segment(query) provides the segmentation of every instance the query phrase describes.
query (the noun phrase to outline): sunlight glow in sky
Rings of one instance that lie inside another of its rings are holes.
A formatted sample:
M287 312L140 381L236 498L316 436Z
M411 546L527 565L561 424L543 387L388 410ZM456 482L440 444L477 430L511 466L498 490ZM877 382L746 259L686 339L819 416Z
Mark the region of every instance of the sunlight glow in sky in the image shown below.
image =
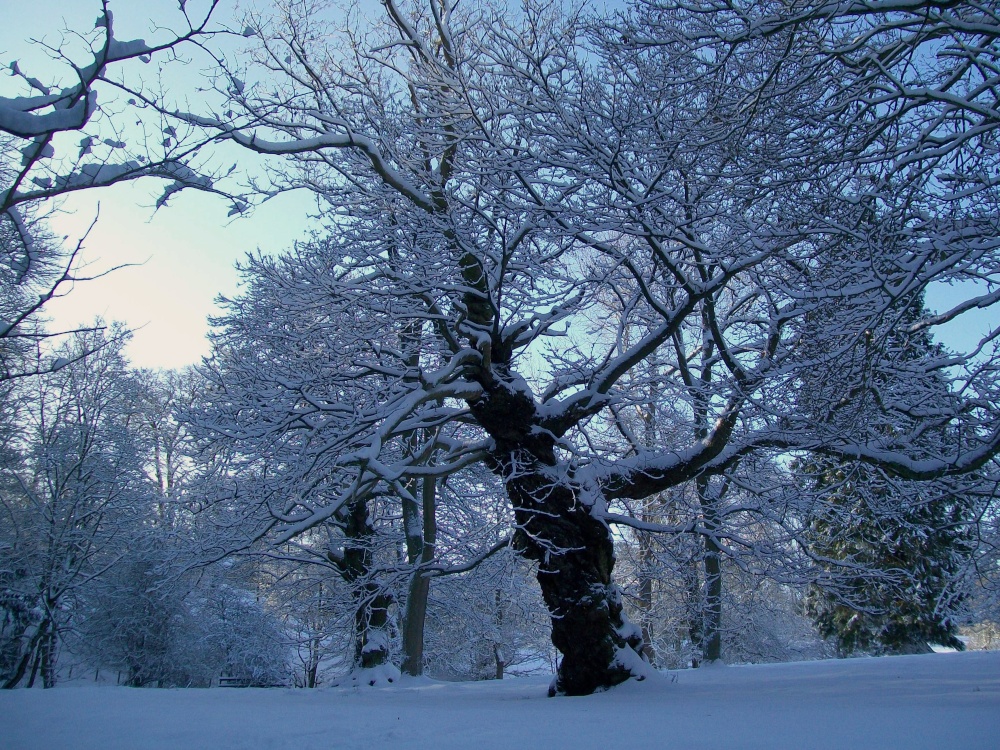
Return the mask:
M226 216L229 206L217 197L189 191L173 198L169 206L153 214L147 185L141 183L81 194L66 203L71 211L52 221L54 230L73 244L85 231L101 206L97 224L84 243L84 265L78 275L92 276L118 266L133 265L115 270L103 277L77 284L67 295L50 303L46 309L53 328L66 329L100 316L107 321L124 320L135 332L127 353L135 366L171 368L196 363L208 352L208 316L220 313L214 301L218 294L230 297L236 292L238 277L233 265L250 251L276 252L291 246L304 232L309 223L305 212L313 206L307 195L284 195L257 209L251 217L234 221Z
M127 352L136 367L168 368L197 363L208 351L206 317L220 312L213 299L220 294L233 295L239 281L233 264L252 251L276 252L291 246L311 226L308 214L315 211L314 199L303 193L282 195L256 210L248 219L228 219L229 204L219 197L187 191L173 197L167 207L154 214L152 207L163 182L148 178L137 183L77 193L65 199L50 226L58 237L65 236L67 247L74 247L100 210L98 222L84 243L80 276L95 276L117 266L134 265L77 285L65 296L44 308L53 330L64 330L93 321L95 317L123 321L136 332ZM25 73L47 80L47 71L66 71L52 66L42 45L26 43L30 37L58 47L62 29L90 30L101 11L98 0L32 0L6 12L8 23L0 26L0 60L4 66L17 59ZM143 0L139 2L114 2L116 38L150 38L150 23L177 18L177 0ZM220 20L233 12L232 3L218 9ZM3 95L15 95L3 79Z

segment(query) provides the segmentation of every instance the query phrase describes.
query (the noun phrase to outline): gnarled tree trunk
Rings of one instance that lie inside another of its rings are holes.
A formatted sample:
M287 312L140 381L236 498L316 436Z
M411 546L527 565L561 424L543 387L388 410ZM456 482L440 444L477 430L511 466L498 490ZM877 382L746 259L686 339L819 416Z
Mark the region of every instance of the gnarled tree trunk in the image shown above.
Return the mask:
M363 669L369 669L384 665L389 662L390 641L388 629L389 623L389 609L393 599L375 583L368 583L361 586L356 593L355 626L355 664Z
M522 391L502 386L489 391L471 406L478 420L495 439L494 471L504 478L516 521L515 546L524 556L538 563L537 578L552 621L552 642L563 655L550 694L583 695L621 683L634 674L642 659L642 632L625 619L619 592L612 580L615 557L610 528L591 514L591 506L581 498L580 488L561 473L555 455L555 443L552 435L536 428L538 421L534 400Z
M386 664L389 660L389 610L393 599L371 576L375 531L370 522L367 505L362 498L349 505L344 519L345 546L341 557L331 556L331 561L336 565L345 581L351 585L355 606L355 666L364 669L369 669Z
M515 543L524 555L538 563L538 581L552 620L552 642L563 656L550 694L583 695L618 684L629 678L642 650L641 631L625 620L619 593L611 578L615 559L610 531L606 525L592 516L575 489L567 484L555 483L540 471L508 479L507 488L514 505L517 528Z

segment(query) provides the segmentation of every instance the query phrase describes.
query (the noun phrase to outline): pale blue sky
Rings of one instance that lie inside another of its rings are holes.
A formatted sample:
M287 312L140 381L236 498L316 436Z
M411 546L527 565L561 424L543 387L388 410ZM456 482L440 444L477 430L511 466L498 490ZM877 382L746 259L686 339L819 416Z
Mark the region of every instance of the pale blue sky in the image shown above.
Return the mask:
M257 209L250 218L234 221L228 218L229 205L220 198L188 191L172 198L168 207L154 214L152 208L159 185L154 179L74 195L67 199L52 225L58 236L67 235L67 244L75 244L95 216L100 202L100 219L84 245L85 274L125 264L141 264L77 286L66 297L52 302L45 308L54 328L65 329L101 316L108 320L121 320L137 330L127 352L134 365L144 367L177 367L198 362L207 352L207 316L218 312L213 300L220 293L231 295L238 285L234 262L259 247L269 253L286 248L304 235L314 203L307 194L281 196ZM101 4L95 0L35 0L17 4L0 27L0 64L19 59L22 71L45 79L44 72L52 69L42 48L24 43L30 37L57 45L62 28L90 30L99 14ZM118 39L150 38L150 21L176 18L177 0L121 0L112 3ZM0 95L14 96L9 77L0 76ZM233 2L219 10L232 14Z

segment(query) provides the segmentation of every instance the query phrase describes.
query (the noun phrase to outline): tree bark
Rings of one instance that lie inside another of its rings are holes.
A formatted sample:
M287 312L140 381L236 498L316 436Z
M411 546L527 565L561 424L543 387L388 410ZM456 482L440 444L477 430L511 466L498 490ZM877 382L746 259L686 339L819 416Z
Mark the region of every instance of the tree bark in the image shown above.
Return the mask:
M591 506L580 498L580 488L572 482L565 465L560 466L555 454L555 435L539 427L541 423L533 397L517 382L504 382L492 378L502 370L498 367L483 379L484 394L469 406L477 420L495 441L491 456L493 471L502 477L515 514L514 546L526 557L538 563L537 578L552 621L552 642L563 656L549 694L584 695L619 684L632 676L641 677L642 638L640 629L625 620L620 594L612 579L615 556L610 528L591 514Z
M707 477L700 477L696 482L699 501L707 533L703 534L705 587L703 611L702 646L702 659L708 663L721 661L722 600L723 594L722 563L722 550L718 543L716 535L721 528L717 499Z
M370 522L367 504L360 499L349 507L344 531L346 537L343 559L338 565L345 580L352 585L355 604L355 665L363 669L371 668L385 664L389 659L389 640L388 633L389 609L393 598L376 582L371 579L371 572L375 531Z
M494 679L503 679L507 660L502 641L504 620L503 596L500 589L496 589L494 593L494 615L495 639L492 647L494 659Z
M538 473L513 477L506 484L514 505L517 527L514 543L524 555L538 563L537 579L552 619L552 642L563 655L551 694L583 695L621 683L633 675L629 666L642 650L641 632L625 620L620 596L611 578L615 560L612 540L607 526L593 517L572 488Z
M705 577L705 593L702 637L703 641L702 648L703 660L709 663L721 661L722 593L721 551L714 538L707 535L704 537L705 555L704 559Z
M305 665L304 674L304 686L307 688L315 688L317 685L317 678L319 662L319 637L314 637L309 639L308 656L308 661Z
M431 579L424 575L424 566L434 560L436 537L436 483L433 477L424 478L422 489L422 538L411 543L409 533L407 540L410 563L417 566L410 580L403 625L403 660L401 670L405 675L418 676L423 673L423 656L424 632L427 604Z
M388 663L389 659L389 608L392 603L391 596L382 591L377 583L367 583L359 588L355 617L356 635L355 642L355 664L363 669L370 669Z
M652 568L655 562L655 557L649 533L640 533L638 540L639 585L638 600L639 617L643 646L643 656L651 664L656 664L656 655L654 645L654 625L652 616L654 593ZM641 515L641 520L651 522L656 520L646 505Z
M686 610L688 614L688 635L694 651L691 660L691 668L700 668L703 646L703 618L702 593L699 574L700 561L695 556L684 569L684 578L686 593Z
M3 685L2 689L13 689L18 685L27 673L30 665L32 669L28 687L32 686L37 672L39 663L38 652L42 641L46 638L51 622L49 618L44 618L37 626L34 633L29 637L21 652L17 665L11 675Z
M56 674L56 662L57 654L56 650L58 646L57 633L53 627L47 634L40 645L40 667L43 685L46 689L54 687L57 679Z

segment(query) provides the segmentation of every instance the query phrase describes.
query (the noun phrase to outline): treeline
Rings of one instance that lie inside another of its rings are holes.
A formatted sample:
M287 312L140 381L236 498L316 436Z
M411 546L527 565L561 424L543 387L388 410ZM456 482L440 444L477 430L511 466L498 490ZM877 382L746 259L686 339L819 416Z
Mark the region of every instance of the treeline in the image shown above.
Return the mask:
M519 557L509 535L510 513L496 477L472 465L416 488L421 506L406 508L410 495L379 494L286 543L263 542L268 526L280 520L279 493L297 491L293 484L274 484L298 403L279 404L257 370L223 375L218 363L237 355L229 347L236 314L220 321L214 356L200 368L181 372L130 369L123 352L130 335L118 326L101 324L60 337L58 343L21 351L42 374L5 379L0 586L0 674L6 687L45 684L94 672L132 686L280 685L318 686L347 678L391 682L403 669L450 679L487 679L553 668L548 622L528 563ZM930 643L959 647L959 626L997 621L993 547L994 499L987 482L907 482L853 463L795 460L753 467L754 481L735 473L713 483L698 481L615 510L635 522L616 539L623 605L644 636L644 657L660 669L696 666L706 661L762 662L865 653L926 652ZM243 417L259 434L253 443L225 419L249 409L238 393L277 413L271 430L259 410ZM321 371L329 365L329 349L285 338ZM266 358L286 382L307 372L302 359L291 369L270 348ZM651 429L650 416L666 406L651 401L632 414L633 429ZM247 269L248 294L229 309L245 311L264 281ZM322 326L332 345L343 338L341 329ZM318 471L297 477L304 487L324 477Z

